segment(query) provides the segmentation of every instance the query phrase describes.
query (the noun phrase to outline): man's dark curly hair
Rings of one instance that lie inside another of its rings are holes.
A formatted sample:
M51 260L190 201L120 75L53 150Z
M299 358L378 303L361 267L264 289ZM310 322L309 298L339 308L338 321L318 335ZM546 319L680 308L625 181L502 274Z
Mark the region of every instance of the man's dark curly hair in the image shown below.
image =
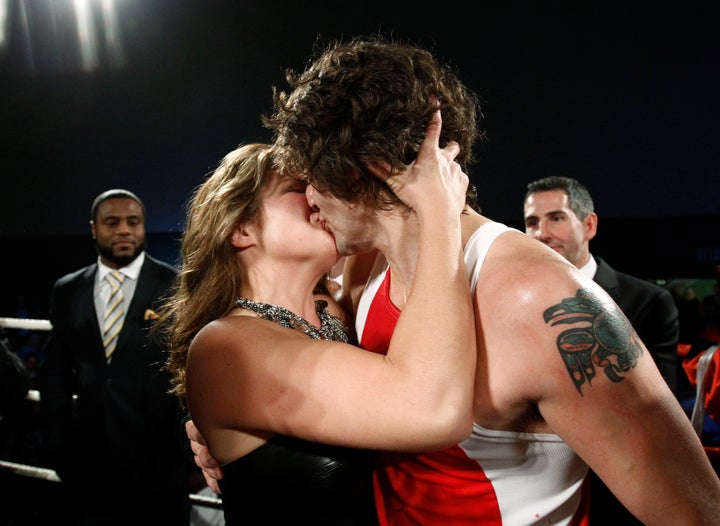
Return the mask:
M280 157L282 169L305 176L312 185L339 198L347 200L365 199L382 208L397 201L382 182L364 169L365 164L384 160L396 170L401 170L415 158L424 137L427 125L437 108L441 109L442 122L441 147L453 140L459 143L461 151L457 159L465 171L473 160L473 143L483 136L476 123L481 116L478 97L461 82L450 66L441 63L427 50L378 35L371 35L332 43L299 74L289 69L285 79L293 91L289 93L273 88L274 109L272 115L262 116L263 124L273 132L275 141L285 154ZM476 207L474 188L470 185L468 202Z

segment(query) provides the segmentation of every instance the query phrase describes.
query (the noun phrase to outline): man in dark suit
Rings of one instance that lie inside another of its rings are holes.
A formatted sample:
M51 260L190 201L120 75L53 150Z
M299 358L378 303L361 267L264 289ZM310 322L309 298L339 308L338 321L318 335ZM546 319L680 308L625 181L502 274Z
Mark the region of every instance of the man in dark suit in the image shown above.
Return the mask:
M678 311L670 291L647 281L616 271L600 257L596 258L590 253L589 242L597 233L598 220L593 201L587 189L575 179L559 176L552 176L528 183L524 204L524 216L525 232L552 248L596 282L609 294L626 316L652 356L668 386L677 395L679 320ZM591 486L590 497L591 523L601 523L611 516L615 525L641 525L622 505L591 470L590 474Z
M177 269L145 253L145 208L140 199L128 190L114 189L100 194L92 204L90 225L99 257L95 263L60 278L53 287L50 305L51 330L46 345L46 358L39 374L40 410L48 430L46 448L47 460L59 475L73 524L82 525L148 524L173 526L189 524L190 508L188 480L191 469L191 460L182 429L182 412L175 397L169 394L169 375L164 371L165 349L150 330L158 308L175 279Z

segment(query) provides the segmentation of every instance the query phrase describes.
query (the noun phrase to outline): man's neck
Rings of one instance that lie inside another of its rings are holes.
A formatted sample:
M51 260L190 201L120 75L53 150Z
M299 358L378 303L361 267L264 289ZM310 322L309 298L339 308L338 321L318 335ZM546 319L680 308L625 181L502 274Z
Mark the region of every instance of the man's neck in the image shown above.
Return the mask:
M419 225L415 219L407 219L399 227L397 223L387 222L382 231L390 234L386 236L382 248L378 247L389 264L391 275L390 297L395 305L402 308L409 292L415 273L418 255ZM461 216L461 233L464 245L472 234L481 226L490 220L470 209Z
M413 212L408 216L398 210L382 215L379 221L379 233L375 242L375 248L382 253L389 265L391 274L390 297L394 304L401 308L404 304L410 289L416 268L419 249L419 224Z

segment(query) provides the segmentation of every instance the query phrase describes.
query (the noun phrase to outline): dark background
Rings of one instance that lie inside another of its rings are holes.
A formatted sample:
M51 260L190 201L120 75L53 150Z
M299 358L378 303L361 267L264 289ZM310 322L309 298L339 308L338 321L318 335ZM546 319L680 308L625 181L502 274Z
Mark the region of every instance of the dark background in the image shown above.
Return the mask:
M720 209L718 168L720 164L720 37L710 3L612 5L606 2L494 2L447 2L421 8L419 3L392 2L124 0L115 2L116 36L108 30L98 1L89 14L95 38L78 36L70 0L9 0L7 27L0 51L0 128L3 146L3 187L0 211L0 309L18 296L31 297L35 314L43 317L53 280L94 260L95 255L89 233L89 206L95 195L110 187L125 187L141 195L148 209L149 253L175 263L186 202L193 189L227 152L240 143L270 140L258 117L270 109L272 85L284 87L283 72L286 67L302 68L316 45L335 38L380 32L425 46L456 68L461 78L482 98L488 140L478 148L478 161L471 172L486 216L522 228L522 202L527 181L552 174L565 174L584 182L593 195L601 223L591 249L618 269L649 279L712 278L720 259ZM83 49L97 51L92 65L83 65Z

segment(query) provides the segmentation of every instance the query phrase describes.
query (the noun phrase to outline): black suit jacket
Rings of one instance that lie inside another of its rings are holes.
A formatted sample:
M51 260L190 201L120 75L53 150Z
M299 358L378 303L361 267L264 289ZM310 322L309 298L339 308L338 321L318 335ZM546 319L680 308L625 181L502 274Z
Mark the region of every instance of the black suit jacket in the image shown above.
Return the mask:
M598 266L594 279L612 298L624 313L652 356L662 375L672 390L677 394L677 385L678 363L677 346L679 339L679 326L678 311L670 292L663 288L632 276L616 271L600 258L595 258ZM642 525L619 501L596 474L590 471L590 524L604 524L611 518L613 524L627 526Z
M158 308L176 276L175 268L146 254L112 361L107 364L93 298L93 290L97 267L96 263L60 278L53 287L50 308L51 331L45 347L45 360L39 372L40 408L47 430L47 461L58 473L65 484L90 491L102 487L99 493L126 492L134 494L132 502L123 501L122 507L133 507L135 502L152 503L152 507L161 507L166 514L187 504L190 458L181 423L182 412L175 396L168 394L170 386L169 375L163 369L166 356L165 349L151 338L152 313ZM125 500L116 494L115 503Z
M614 300L626 316L652 356L662 375L673 392L677 393L677 383L678 365L677 346L679 339L679 324L678 311L671 294L668 290L649 282L615 270L601 258L596 258L598 267L594 279Z

